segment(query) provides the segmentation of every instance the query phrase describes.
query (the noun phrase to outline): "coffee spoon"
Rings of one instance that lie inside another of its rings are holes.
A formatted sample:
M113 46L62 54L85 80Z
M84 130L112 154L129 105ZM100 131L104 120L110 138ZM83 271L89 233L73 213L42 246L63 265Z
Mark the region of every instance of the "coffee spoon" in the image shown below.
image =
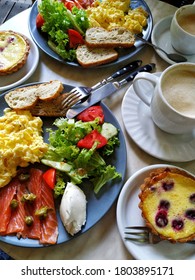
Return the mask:
M161 51L171 60L178 63L181 62L185 62L188 60L185 57L179 54L175 53L170 53L170 54L165 51L161 48L149 42L143 38L135 34L135 37L140 40L146 44L151 46L156 49L159 49Z

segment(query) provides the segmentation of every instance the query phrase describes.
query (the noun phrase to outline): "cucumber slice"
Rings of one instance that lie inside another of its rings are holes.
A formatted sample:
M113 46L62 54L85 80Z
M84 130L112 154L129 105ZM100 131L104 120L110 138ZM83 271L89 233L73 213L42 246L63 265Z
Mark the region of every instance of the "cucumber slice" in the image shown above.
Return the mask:
M106 123L106 121L102 126L101 134L108 140L108 139L112 138L112 137L117 135L118 133L118 131L116 127L110 123Z

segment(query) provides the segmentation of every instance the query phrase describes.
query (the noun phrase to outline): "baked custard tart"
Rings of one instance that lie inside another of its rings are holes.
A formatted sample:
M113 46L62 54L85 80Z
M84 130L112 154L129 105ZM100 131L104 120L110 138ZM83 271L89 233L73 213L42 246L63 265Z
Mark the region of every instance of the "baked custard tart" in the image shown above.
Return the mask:
M141 186L141 191L139 194L140 201L139 206L142 212L142 216L146 222L146 226L152 230L150 231L164 240L168 240L173 243L178 242L186 242L195 239L195 178L187 172L178 168L161 168L163 169L158 169L150 174L148 178L146 178Z
M24 66L27 60L30 50L30 44L28 39L23 35L19 33L12 31L8 30L10 31L0 31L0 76L5 75L7 75L13 73L17 71Z

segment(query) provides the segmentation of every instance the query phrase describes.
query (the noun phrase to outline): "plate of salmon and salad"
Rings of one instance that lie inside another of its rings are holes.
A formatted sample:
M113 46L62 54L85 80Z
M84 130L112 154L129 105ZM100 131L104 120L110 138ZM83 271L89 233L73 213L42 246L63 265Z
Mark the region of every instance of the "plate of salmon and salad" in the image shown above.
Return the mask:
M145 44L139 40L135 39L134 34L138 34L148 41L150 38L153 26L153 20L151 12L144 0L126 0L122 1L116 0L63 0L59 1L53 0L38 0L33 4L29 18L29 30L32 37L35 42L40 48L45 53L54 59L64 64L83 68L96 67L106 67L121 63L130 60L136 54L141 51ZM110 36L118 37L118 42L111 41ZM94 40L100 37L101 35L101 40Z
M33 111L38 102L50 104L54 99L61 98L62 94L70 91L74 87L57 81L23 85L8 91L0 96L0 144L1 148L0 169L0 241L17 246L28 247L42 247L66 242L84 233L96 224L109 210L117 198L122 188L126 170L126 148L124 136L120 125L113 114L103 102L98 103L82 112L74 119L68 119L64 116L33 115ZM31 94L36 91L37 100L33 100Z

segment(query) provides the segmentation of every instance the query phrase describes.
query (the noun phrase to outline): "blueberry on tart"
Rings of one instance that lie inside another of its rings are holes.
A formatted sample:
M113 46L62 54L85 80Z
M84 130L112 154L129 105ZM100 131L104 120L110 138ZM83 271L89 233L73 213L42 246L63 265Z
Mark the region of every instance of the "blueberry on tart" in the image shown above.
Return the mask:
M141 191L139 194L140 201L139 206L142 212L142 216L146 222L146 226L150 228L152 232L164 240L168 240L174 243L177 242L186 242L195 239L195 177L194 177L186 171L175 168L161 168L163 169L158 169L150 174L148 178L146 178L141 186Z
M27 60L30 50L30 44L27 38L23 35L19 33L12 31L8 30L10 31L0 31L0 76L11 74L17 71L24 66Z

